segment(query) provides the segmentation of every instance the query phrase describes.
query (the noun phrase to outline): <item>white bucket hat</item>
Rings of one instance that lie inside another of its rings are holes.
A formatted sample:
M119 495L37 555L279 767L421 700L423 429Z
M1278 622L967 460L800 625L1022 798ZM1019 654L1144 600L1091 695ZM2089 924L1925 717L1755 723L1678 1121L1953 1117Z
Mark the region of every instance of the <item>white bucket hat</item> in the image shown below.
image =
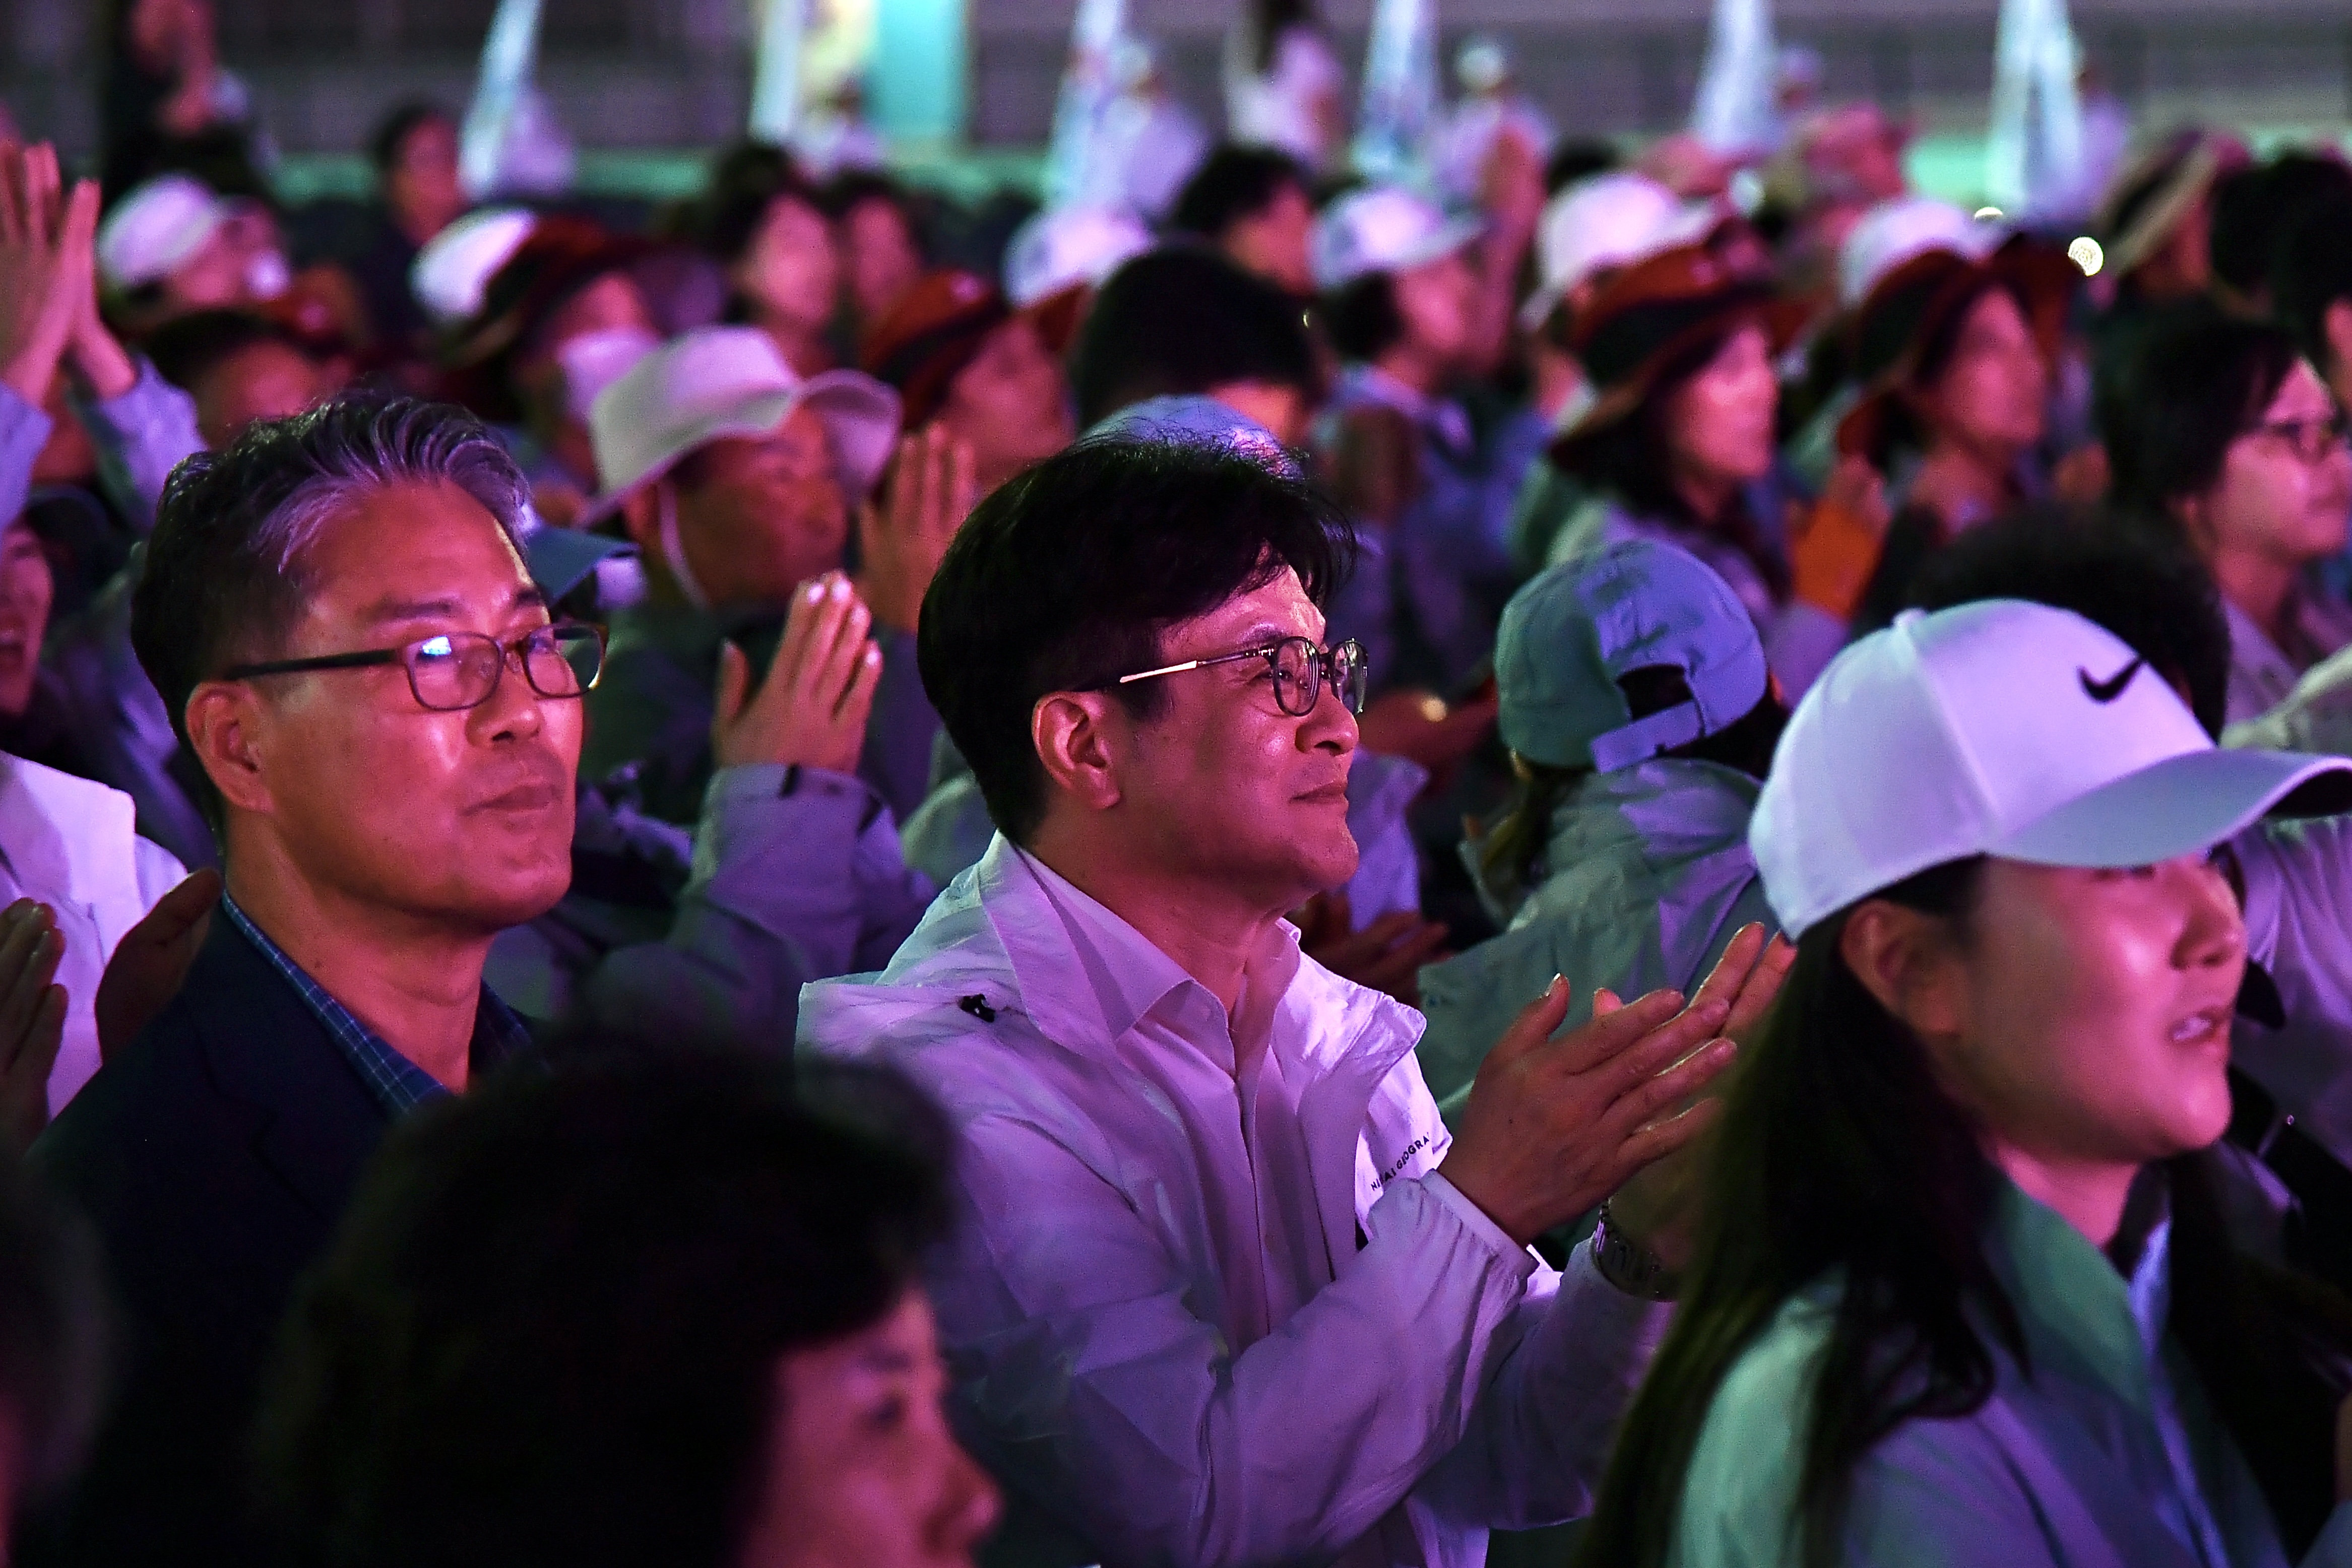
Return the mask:
M444 327L469 319L480 310L487 285L536 228L538 220L530 211L512 207L492 207L470 213L451 223L420 249L410 268L410 289L436 323Z
M1600 269L1627 267L1662 252L1702 240L1727 215L1714 204L1685 201L1663 183L1635 172L1610 172L1571 183L1550 199L1542 214L1537 239L1540 284L1522 307L1518 321L1525 330L1537 331L1562 298Z
M1332 290L1373 273L1409 270L1460 250L1481 234L1483 225L1474 217L1450 217L1435 204L1402 186L1380 185L1351 192L1325 209L1317 221L1311 246L1315 275L1318 287Z
M1125 262L1150 248L1153 240L1148 228L1134 214L1112 206L1080 205L1038 212L1020 226L1008 244L1004 264L1004 290L1014 309L1023 309L1076 285L1100 286Z
M1880 281L1914 258L1934 250L1946 250L1974 262L1987 258L2011 236L2011 230L2000 222L1979 219L1956 204L1924 195L1906 195L1871 206L1856 223L1841 247L1839 264L1839 301L1843 308L1858 308Z
M603 492L595 510L601 514L694 451L717 439L772 434L798 407L809 406L823 421L845 484L853 502L869 493L889 459L899 430L899 397L889 387L856 371L833 371L803 380L793 371L766 333L751 327L712 327L689 331L646 355L595 398L588 421Z
M2236 834L2323 775L2352 775L2352 759L2216 747L2170 686L2122 641L2075 613L2017 601L1983 601L1931 614L1914 612L1843 651L1802 699L1782 737L1750 822L1750 843L1770 906L1792 938L1834 913L1934 866L1982 854L2054 866L2111 869L2149 864L2202 851Z
M163 280L194 256L230 216L229 205L198 180L181 174L163 174L136 186L113 207L96 236L97 259L102 278L112 288L125 291Z

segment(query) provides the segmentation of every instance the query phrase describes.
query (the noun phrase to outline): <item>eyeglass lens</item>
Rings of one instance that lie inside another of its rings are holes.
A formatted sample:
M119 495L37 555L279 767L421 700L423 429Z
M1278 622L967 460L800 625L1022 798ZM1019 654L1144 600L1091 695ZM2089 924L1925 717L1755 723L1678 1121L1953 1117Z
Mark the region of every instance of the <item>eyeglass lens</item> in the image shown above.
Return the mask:
M445 633L414 644L408 661L412 686L421 706L445 711L475 706L488 699L497 685L511 647L482 633ZM602 647L593 630L585 627L549 627L533 632L520 643L520 669L530 686L543 697L578 697L593 683L601 669Z
M1361 713L1367 674L1359 646L1350 642L1326 653L1305 638L1289 638L1276 645L1274 669L1277 706L1291 716L1305 716L1312 712L1320 694L1327 665L1338 695L1352 713Z

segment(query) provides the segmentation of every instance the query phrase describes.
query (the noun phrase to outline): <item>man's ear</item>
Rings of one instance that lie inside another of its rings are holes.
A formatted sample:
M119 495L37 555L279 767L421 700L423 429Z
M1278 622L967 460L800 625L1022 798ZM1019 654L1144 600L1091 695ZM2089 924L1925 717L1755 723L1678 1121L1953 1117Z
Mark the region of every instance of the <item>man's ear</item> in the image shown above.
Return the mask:
M1966 1011L1948 935L1938 917L1878 898L1864 902L1848 918L1841 935L1840 954L1859 982L1885 1009L1924 1040L1958 1034L1965 1026Z
M2338 298L2327 304L2323 316L2323 332L2327 350L2327 363L2322 367L2324 377L2341 398L2345 391L2352 388L2352 298Z
M666 477L637 487L620 502L620 513L625 537L639 549L641 559L655 561L663 560L659 538L659 510L657 490L671 482Z
M1115 716L1116 700L1103 693L1049 693L1033 706L1032 742L1052 785L1091 810L1104 810L1118 804L1123 796L1118 774L1117 740L1111 730L1120 727L1123 711Z
M190 695L184 713L189 747L227 805L249 812L267 812L272 809L272 797L265 779L259 745L260 708L253 691L242 683L217 681L200 684Z

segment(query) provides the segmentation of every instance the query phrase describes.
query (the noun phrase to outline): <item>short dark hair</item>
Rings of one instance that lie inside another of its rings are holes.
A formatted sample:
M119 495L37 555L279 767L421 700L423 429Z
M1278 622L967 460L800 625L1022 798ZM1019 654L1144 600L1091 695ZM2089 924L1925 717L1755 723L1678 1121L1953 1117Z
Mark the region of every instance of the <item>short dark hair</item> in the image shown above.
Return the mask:
M1392 274L1382 271L1365 274L1331 291L1325 297L1323 320L1330 343L1342 360L1357 362L1371 361L1404 337L1405 324L1396 300Z
M1205 245L1175 244L1161 246L1126 264L1099 289L1072 355L1071 380L1081 425L1090 425L1124 407L1155 396L1193 394L1241 381L1296 387L1311 399L1320 388L1313 341L1299 301Z
M2095 376L2095 415L2109 462L2112 497L2117 507L2152 520L2168 518L2173 503L2209 492L2220 480L2231 445L2260 418L2301 356L2295 341L2283 328L2265 322L2203 315L2177 321L2154 323L2140 334L2116 334Z
M1622 152L1613 141L1606 138L1571 138L1559 142L1547 161L1544 174L1547 195L1555 195L1572 183L1617 169L1622 162Z
M457 121L442 105L427 99L408 99L396 106L383 118L370 136L368 143L371 164L380 178L389 174L397 163L406 140L422 126L436 122L455 128Z
M994 824L1015 842L1025 842L1045 816L1047 786L1029 727L1034 704L1047 693L1089 689L1154 664L1161 632L1265 584L1288 566L1317 604L1324 602L1353 560L1353 532L1340 511L1314 489L1220 445L1104 439L1085 441L1038 465L988 496L957 534L928 591L919 617L918 663L925 689L955 745L971 767ZM1139 716L1150 717L1165 700L1159 683L1141 683L1117 694Z
M693 221L696 241L709 255L723 262L734 262L751 246L772 204L781 199L797 200L823 216L827 210L824 198L786 151L766 143L745 141L726 149L714 162L709 183Z
M2327 308L2337 301L2352 299L2352 194L2314 201L2288 226L2272 257L2271 278L2273 313L2293 335L2309 358L2324 369L2331 365L2333 357L2326 331Z
M160 695L181 745L188 744L184 710L194 687L241 661L267 657L281 647L314 586L302 558L322 523L354 496L398 484L447 481L471 494L512 535L528 503L529 487L505 448L474 416L453 405L352 392L298 416L254 423L226 452L195 454L175 468L165 486L132 601L131 636L139 662ZM201 803L218 825L218 800L206 779Z
M2212 268L2217 277L2246 298L2255 297L2268 286L2271 263L2282 235L2312 203L2352 193L2352 169L2338 158L2308 152L2287 152L2266 163L2234 171L2219 182L2214 192L2210 246Z
M255 312L233 308L208 308L176 317L157 328L145 343L146 353L162 379L192 393L205 376L227 361L258 344L276 344L309 358L309 351L289 327Z
M749 1046L706 1053L593 1037L572 1042L547 1071L532 1064L417 1113L389 1134L295 1307L264 1395L257 1448L264 1500L301 1561L328 1568L593 1568L659 1563L713 1568L736 1563L761 1489L781 1356L878 1323L914 1286L921 1252L948 1233L949 1134L935 1109L883 1069L817 1061L803 1068Z
M1970 528L1925 563L1908 588L1907 606L1933 612L1990 598L2023 600L2073 612L2105 628L2143 657L2160 675L2186 689L2189 706L2202 727L2217 738L2225 722L2231 642L2219 591L2208 570L2189 551L2114 517L2042 508Z
M1266 147L1223 143L1215 148L1181 189L1168 221L1172 230L1202 236L1213 241L1222 240L1234 225L1265 212L1286 186L1311 200L1312 179L1303 166L1289 154Z

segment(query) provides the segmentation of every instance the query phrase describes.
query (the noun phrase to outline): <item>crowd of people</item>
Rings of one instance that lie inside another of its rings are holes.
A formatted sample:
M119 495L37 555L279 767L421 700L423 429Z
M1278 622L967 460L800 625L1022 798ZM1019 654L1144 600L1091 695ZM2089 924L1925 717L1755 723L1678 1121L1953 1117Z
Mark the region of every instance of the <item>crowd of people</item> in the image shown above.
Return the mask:
M1340 173L1335 66L1309 10L1268 5L1234 42L1233 140L1185 147L1130 126L1150 199L978 207L755 142L720 150L698 194L664 207L468 204L450 113L408 105L373 140L376 206L336 224L274 204L200 4L128 5L100 178L72 179L49 146L0 143L0 1529L27 1564L1192 1564L2352 1565L2352 164L2193 128L2153 141L2118 175L2090 235L2040 230L1907 189L1898 126L1865 106L1808 110L1760 170L1693 144L1560 143L1490 48L1423 183Z

